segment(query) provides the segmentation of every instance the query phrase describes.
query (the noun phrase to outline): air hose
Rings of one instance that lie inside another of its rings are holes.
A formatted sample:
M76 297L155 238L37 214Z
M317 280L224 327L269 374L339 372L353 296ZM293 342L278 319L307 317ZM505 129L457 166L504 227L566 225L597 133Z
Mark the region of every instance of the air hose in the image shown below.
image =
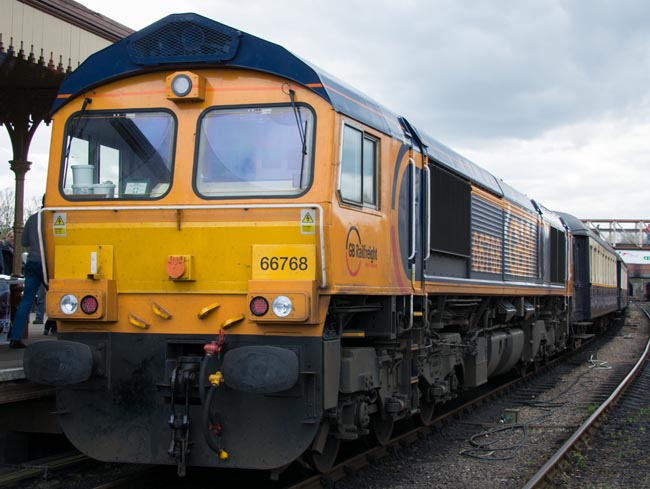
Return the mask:
M221 435L222 427L219 415L216 413L212 414L211 407L217 387L217 385L212 385L208 391L202 413L202 423L204 436L207 444L219 457L222 460L226 461L229 457L227 452L221 448Z

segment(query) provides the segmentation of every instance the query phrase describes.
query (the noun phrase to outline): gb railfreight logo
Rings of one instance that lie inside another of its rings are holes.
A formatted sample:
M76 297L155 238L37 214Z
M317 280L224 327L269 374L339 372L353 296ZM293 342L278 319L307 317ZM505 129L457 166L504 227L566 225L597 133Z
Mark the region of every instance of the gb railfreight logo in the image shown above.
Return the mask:
M377 259L378 252L376 247L362 243L359 231L356 226L352 226L348 232L346 240L346 263L348 271L351 276L356 276L359 272L363 263L365 262L366 266L374 266Z

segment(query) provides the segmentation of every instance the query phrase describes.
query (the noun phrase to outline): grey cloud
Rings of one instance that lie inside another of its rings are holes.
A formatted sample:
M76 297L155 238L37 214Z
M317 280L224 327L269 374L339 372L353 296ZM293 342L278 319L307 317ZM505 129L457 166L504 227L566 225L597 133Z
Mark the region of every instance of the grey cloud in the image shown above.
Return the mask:
M181 4L159 5L147 0L133 6L124 1L85 0L81 2L137 30L172 11L194 11L283 46L372 97L395 112L406 117L421 130L463 153L463 148L475 150L477 162L522 191L550 206L579 214L607 210L594 207L611 205L610 213L619 212L616 195L635 196L636 208L644 210L642 194L633 194L629 189L632 185L609 180L609 188L601 187L598 181L589 182L584 160L611 170L613 155L620 156L616 163L626 170L634 166L646 169L649 151L646 136L650 112L650 2L643 0L369 0L301 1L286 0L233 2L229 0L194 1L180 0ZM607 156L602 154L606 144L595 149L589 145L597 138L615 139ZM555 157L535 160L535 152L550 149L567 160L556 162ZM589 123L611 125L613 129L595 134ZM577 181L584 187L586 196L574 192ZM623 136L634 131L639 132L631 142ZM627 213L642 214L628 205L623 208ZM628 173L631 182L638 182L641 177Z
M586 118L595 119L607 113L622 113L638 105L641 98L648 97L650 42L650 2L643 0L415 0L292 1L288 0L233 2L222 0L200 2L181 0L181 10L194 11L280 44L364 92L397 113L402 114L427 133L450 144L504 137L531 139L556 126L569 124ZM136 28L142 27L120 16L137 13L130 9L119 9L115 5L117 19ZM109 9L114 7L98 0L88 0L90 8ZM137 19L153 15L150 8L138 14Z
M639 99L647 95L650 78L649 62L650 25L642 21L650 17L650 3L605 1L597 2L460 2L418 2L419 11L383 13L382 4L367 17L374 22L358 22L358 15L342 21L330 46L333 54L325 57L328 70L373 96L393 110L406 116L433 136L445 140L475 140L498 137L533 138L552 127L627 109L639 104ZM337 58L345 58L346 74L337 69Z

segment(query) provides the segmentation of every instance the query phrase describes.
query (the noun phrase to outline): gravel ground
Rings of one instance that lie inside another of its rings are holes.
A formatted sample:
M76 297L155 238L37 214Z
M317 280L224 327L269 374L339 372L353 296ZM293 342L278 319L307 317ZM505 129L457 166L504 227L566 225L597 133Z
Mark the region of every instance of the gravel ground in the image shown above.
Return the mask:
M453 488L520 488L594 410L598 403L595 399L599 389L619 370L629 367L644 348L648 330L647 320L632 306L625 324L618 334L596 352L583 355L576 367L558 379L552 379L551 375L540 376L530 384L485 407L479 409L461 421L454 421L414 444L399 450L354 475L336 484L336 489L369 488L428 488L432 487ZM499 423L507 409L518 409L519 424ZM607 486L609 475L603 474L600 486L586 485L580 487L642 487L628 484ZM558 483L566 487L573 487L573 476L568 475ZM534 397L532 386L542 387L545 392L538 397ZM476 443L483 443L483 449L478 449L469 442L474 435ZM487 430L492 430L489 434L481 436ZM592 459L598 463L597 455Z
M610 413L599 429L589 441L587 448L573 453L571 466L554 480L556 487L579 488L650 488L650 460L648 459L647 448L650 444L650 398L647 393L650 388L650 372L644 372L626 392L616 408ZM632 311L631 316L636 312Z
M98 462L96 463L91 463L90 466L81 466L77 469L60 471L49 474L48 478L38 477L21 482L16 487L22 489L87 489L96 487L102 484L128 476L142 470L142 466L134 464L132 465L105 463Z

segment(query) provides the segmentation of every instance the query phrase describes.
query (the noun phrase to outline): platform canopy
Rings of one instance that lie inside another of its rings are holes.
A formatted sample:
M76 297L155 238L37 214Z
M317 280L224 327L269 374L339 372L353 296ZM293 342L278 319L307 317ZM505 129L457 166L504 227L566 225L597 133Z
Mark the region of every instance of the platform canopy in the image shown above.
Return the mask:
M60 85L64 78L89 56L133 32L128 28L71 0L0 0L0 125L5 125L10 137L14 157L9 163L16 176L14 234L18 249L22 232L24 188L25 175L32 164L28 160L29 145L36 129L41 122L49 122L49 112ZM14 253L14 271L20 267L20 253Z

